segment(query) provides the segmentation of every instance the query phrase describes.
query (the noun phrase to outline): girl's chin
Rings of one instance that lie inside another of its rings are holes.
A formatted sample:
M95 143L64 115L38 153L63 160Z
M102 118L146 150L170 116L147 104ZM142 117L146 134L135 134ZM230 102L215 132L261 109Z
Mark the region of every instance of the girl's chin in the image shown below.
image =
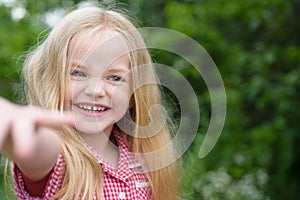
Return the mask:
M89 135L106 134L104 135L109 136L113 127L113 125L102 126L104 125L96 122L89 122L85 123L85 122L80 121L77 123L75 123L75 126L78 133L84 135Z

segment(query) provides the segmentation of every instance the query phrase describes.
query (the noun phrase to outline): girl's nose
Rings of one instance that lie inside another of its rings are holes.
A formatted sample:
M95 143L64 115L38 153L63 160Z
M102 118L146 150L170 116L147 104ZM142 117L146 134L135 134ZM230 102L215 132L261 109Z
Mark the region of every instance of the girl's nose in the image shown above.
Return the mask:
M102 81L100 80L93 80L95 81L90 81L88 85L85 90L86 94L90 95L91 96L95 97L95 98L104 96L106 92L105 91L104 85Z

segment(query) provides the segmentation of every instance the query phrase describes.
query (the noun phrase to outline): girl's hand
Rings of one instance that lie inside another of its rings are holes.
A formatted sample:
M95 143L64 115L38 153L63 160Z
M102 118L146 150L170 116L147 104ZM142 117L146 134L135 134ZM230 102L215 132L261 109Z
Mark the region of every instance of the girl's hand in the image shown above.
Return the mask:
M10 157L14 159L21 160L25 160L29 158L34 152L35 148L37 144L37 134L39 127L45 126L50 127L57 127L67 125L73 125L73 121L70 114L66 114L63 116L58 113L48 112L50 111L45 111L38 107L32 106L23 106L12 103L0 97L0 139L0 150L5 154Z

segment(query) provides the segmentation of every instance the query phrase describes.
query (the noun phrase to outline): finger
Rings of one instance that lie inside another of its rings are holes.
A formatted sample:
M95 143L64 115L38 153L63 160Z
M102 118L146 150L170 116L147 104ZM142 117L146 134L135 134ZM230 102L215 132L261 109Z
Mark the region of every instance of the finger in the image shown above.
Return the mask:
M64 125L70 126L74 126L74 122L73 115L72 113L68 112L62 114L46 111L41 111L36 117L36 125L39 126L57 127L66 126Z
M1 106L7 107L8 106L11 104L9 101L2 97L0 97L0 102Z
M0 118L1 125L0 132L0 149L2 149L3 144L7 137L10 125L9 120L6 116L1 115Z
M12 128L12 134L14 153L19 159L24 160L28 159L33 154L35 145L35 136L34 138L35 130L35 125L33 120L29 118L17 118Z

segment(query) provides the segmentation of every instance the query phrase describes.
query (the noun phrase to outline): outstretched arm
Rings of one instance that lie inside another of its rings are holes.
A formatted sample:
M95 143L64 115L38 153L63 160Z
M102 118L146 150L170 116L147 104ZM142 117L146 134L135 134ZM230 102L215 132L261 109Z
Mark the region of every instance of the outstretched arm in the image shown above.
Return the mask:
M39 181L47 176L55 164L60 151L60 139L49 129L46 127L57 127L67 125L72 125L73 121L70 115L62 117L60 114L42 110L41 108L30 106L23 106L14 104L0 97L0 119L1 123L0 132L0 149L2 153L14 161L18 166L26 178L27 178L33 181Z

